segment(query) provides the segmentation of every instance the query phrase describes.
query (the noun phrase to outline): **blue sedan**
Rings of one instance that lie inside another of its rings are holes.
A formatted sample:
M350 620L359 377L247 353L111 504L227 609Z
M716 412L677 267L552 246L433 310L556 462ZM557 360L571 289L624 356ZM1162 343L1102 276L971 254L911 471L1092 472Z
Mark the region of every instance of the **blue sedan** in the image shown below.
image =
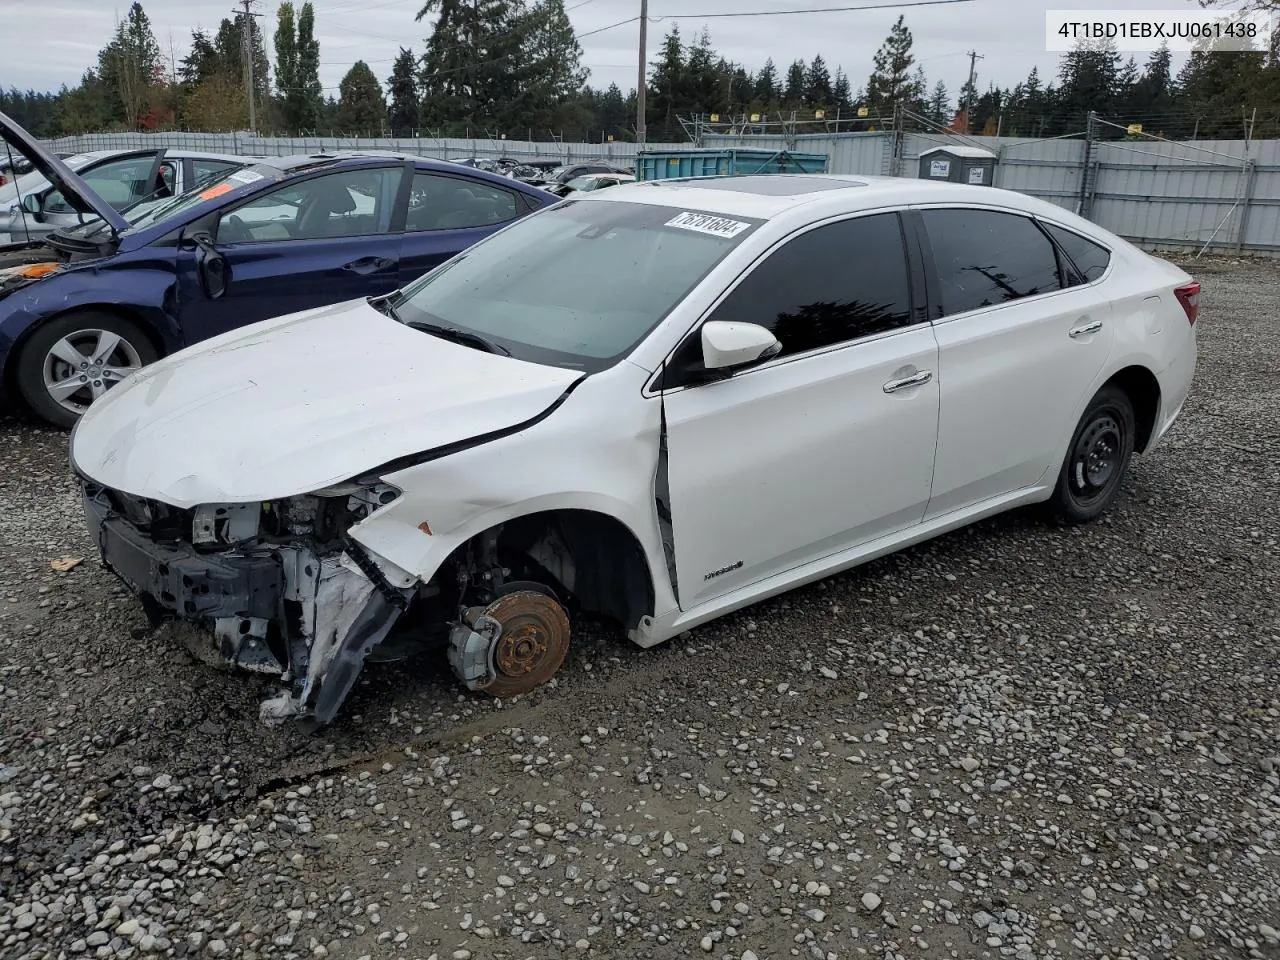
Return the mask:
M45 421L70 427L95 398L142 366L183 347L256 321L338 302L390 293L514 220L558 200L546 192L506 178L444 162L391 154L301 156L275 159L232 172L194 192L140 212L131 221L98 200L77 176L36 146L38 165L67 194L78 193L86 223L51 235L47 260L0 270L0 375L12 394Z

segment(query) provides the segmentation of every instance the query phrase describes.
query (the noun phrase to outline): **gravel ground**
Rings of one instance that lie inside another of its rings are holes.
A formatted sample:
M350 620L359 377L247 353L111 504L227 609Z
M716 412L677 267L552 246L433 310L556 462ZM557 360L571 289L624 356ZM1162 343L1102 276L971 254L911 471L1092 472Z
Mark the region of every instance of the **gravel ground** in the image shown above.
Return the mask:
M450 960L570 956L634 958L1053 958L1280 957L1280 545L1280 339L1280 269L1273 265L1198 264L1205 286L1198 384L1181 423L1159 452L1137 461L1122 505L1089 529L1057 530L1024 513L1002 517L743 612L656 650L640 651L601 632L583 634L554 686L513 704L462 695L438 661L373 666L337 723L318 734L261 725L256 707L269 685L192 660L173 636L150 637L138 607L95 562L65 471L65 436L10 419L0 422L0 957L14 958L161 956L396 958ZM87 559L68 573L49 565L66 554Z

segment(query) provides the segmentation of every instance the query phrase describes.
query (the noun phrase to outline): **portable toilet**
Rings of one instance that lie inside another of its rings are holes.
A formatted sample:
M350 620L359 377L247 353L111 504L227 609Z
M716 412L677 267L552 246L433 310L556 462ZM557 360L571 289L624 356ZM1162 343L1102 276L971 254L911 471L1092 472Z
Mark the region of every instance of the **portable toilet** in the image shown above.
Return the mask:
M939 146L919 153L919 178L977 185L994 186L996 155L992 152L978 147L962 146Z

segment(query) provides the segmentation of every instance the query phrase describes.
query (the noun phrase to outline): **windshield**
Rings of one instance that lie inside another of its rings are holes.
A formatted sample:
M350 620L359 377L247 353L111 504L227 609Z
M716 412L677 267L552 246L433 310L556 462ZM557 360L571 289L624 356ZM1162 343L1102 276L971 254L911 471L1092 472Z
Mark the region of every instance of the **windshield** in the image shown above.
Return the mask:
M447 327L484 338L520 359L597 372L623 359L758 223L639 203L583 200L566 202L526 217L474 246L405 288L394 307L401 321Z
M129 209L125 214L132 230L148 228L176 217L247 184L269 179L276 180L281 177L280 169L263 164L259 164L252 167L238 169L222 175L215 175L197 184L188 192L172 198L142 201Z
M565 185L573 190L584 191L594 189L597 184L597 178L593 176L581 176L569 180Z

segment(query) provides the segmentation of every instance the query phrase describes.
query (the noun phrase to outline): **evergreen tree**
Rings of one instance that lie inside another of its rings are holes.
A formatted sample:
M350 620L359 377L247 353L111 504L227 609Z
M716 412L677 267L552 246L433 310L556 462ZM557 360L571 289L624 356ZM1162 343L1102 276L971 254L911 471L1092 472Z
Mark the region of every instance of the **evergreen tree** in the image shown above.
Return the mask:
M142 115L152 100L154 88L163 81L163 67L160 49L152 31L149 19L141 4L135 0L130 7L125 19L117 24L114 37L99 54L99 75L107 86L113 90L118 104L116 115L130 129L136 128Z
M673 26L664 38L657 60L651 63L651 77L646 102L646 126L653 129L653 136L665 139L677 137L681 129L678 120L679 112L684 105L685 51L677 25Z
M606 136L622 137L630 125L634 109L629 110L621 91L616 83L612 83L600 97L597 124Z
M420 81L423 92L423 121L429 125L444 127L453 132L464 133L476 127L490 131L509 123L520 104L522 49L525 43L526 8L523 0L471 0L465 4L457 0L428 0L418 14L418 19L438 13L425 53Z
M219 72L220 66L217 50L207 34L203 30L197 29L192 32L191 48L186 57L181 60L178 72L179 79L183 84L194 87Z
M921 100L924 94L917 79L912 76L911 70L915 63L911 50L913 42L911 32L905 25L905 18L901 14L872 61L874 67L867 84L867 101L872 113L885 117L891 116L895 104L900 102L908 106Z
M296 41L297 61L296 81L301 97L297 119L302 129L307 129L320 119L322 111L323 92L319 77L319 66L320 60L319 43L315 36L315 16L312 2L306 0L298 12Z
M773 60L770 56L756 76L754 87L754 100L765 108L780 98L778 71Z
M1121 79L1120 56L1112 42L1080 42L1063 56L1059 70L1061 84L1058 91L1056 117L1058 129L1053 130L1054 135L1084 128L1089 111L1094 111L1103 116L1114 114L1118 105Z
M217 72L229 82L238 82L243 86L245 73L244 64L244 36L241 22L223 18L213 42L217 55ZM254 18L250 17L254 80L255 102L260 108L269 101L270 81L270 70L261 29Z
M830 74L823 58L819 53L809 64L805 75L804 92L804 101L807 106L814 107L825 107L833 104L833 93Z
M291 134L316 130L320 125L323 100L318 74L319 48L314 36L314 13L311 2L306 2L298 10L290 0L283 0L277 11L277 23L274 40L277 58L276 75L276 86L280 96L279 106L282 124Z
M339 128L350 135L381 135L387 114L387 106L381 86L369 66L363 60L357 60L340 82L336 121Z
M838 68L835 77L832 94L833 104L843 115L847 115L853 110L852 96L849 78L842 68Z
M505 130L522 122L528 125L556 128L564 125L568 113L575 113L587 73L581 66L582 52L565 9L564 0L540 0L516 21L522 39L518 76L520 83L519 100L494 117Z
M803 59L798 59L792 63L788 69L782 99L790 107L794 108L802 105L804 99L806 75L806 65Z
M944 82L939 80L935 85L930 96L926 115L937 124L947 125L953 120L953 113L950 95Z
M387 83L390 96L389 121L392 135L396 137L410 137L415 135L419 125L419 92L416 74L417 70L417 62L411 50L402 47L394 63L392 74Z

